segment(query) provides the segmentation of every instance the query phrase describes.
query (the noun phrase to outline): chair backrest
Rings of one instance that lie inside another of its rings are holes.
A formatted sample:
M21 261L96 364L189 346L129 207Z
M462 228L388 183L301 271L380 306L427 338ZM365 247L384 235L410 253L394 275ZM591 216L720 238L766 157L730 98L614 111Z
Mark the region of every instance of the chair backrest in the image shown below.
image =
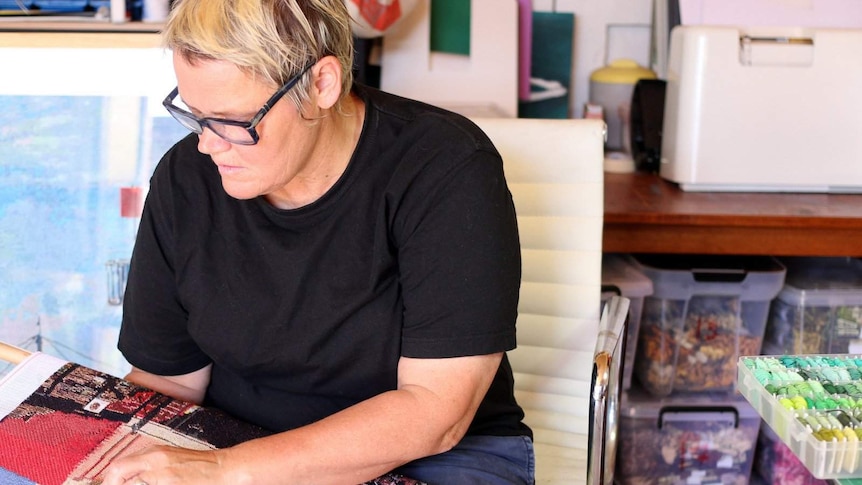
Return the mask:
M525 421L533 429L537 458L537 484L569 484L586 482L591 414L590 395L601 308L601 278L603 203L603 160L604 124L599 120L563 119L486 119L473 119L491 138L503 157L505 172L517 211L523 263L518 322L518 348L509 354L515 374L516 395L526 414Z

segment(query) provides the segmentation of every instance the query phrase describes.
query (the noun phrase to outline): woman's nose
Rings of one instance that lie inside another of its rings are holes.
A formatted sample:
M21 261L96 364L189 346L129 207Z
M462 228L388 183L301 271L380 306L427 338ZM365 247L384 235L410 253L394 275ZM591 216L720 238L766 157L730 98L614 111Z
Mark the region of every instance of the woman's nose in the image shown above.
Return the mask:
M228 150L232 144L219 136L208 127L204 127L202 131L199 135L198 150L202 153L209 155Z

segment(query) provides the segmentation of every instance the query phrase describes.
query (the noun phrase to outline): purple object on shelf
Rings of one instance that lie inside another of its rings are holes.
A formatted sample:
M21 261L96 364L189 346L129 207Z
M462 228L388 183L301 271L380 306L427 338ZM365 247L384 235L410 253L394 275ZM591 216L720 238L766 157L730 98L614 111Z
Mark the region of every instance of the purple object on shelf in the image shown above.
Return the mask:
M519 0L519 58L518 77L518 96L520 101L528 101L530 97L531 55L532 31L532 0Z

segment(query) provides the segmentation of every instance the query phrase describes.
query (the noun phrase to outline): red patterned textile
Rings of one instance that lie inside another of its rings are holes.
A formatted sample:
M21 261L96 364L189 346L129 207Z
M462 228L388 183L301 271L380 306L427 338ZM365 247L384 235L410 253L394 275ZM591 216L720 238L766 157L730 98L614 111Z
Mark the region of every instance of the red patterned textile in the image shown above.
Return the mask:
M92 450L118 427L119 423L99 420L84 416L66 415L61 417L52 412L40 412L32 416L11 417L3 421L0 431L0 441L3 451L0 464L9 471L44 485L62 485L68 477L70 471L86 458ZM36 467L32 457L51 457L40 461ZM33 430L51 429L52 433L38 433Z
M266 430L237 420L219 411L176 400L118 378L72 363L64 365L10 413L0 420L0 476L15 483L35 483L41 485L93 485L100 482L105 469L111 460L155 444L166 444L196 449L209 449L225 447L269 434ZM366 484L369 485L423 485L418 481L390 473Z

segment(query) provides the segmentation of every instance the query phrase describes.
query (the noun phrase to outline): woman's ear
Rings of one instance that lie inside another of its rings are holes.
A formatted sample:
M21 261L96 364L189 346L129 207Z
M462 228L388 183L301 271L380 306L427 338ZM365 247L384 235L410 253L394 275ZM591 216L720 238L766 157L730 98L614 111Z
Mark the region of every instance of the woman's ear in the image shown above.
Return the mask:
M318 108L325 110L334 106L338 101L341 94L342 73L340 63L335 56L325 56L318 61L312 68L312 73L314 77L313 89Z

